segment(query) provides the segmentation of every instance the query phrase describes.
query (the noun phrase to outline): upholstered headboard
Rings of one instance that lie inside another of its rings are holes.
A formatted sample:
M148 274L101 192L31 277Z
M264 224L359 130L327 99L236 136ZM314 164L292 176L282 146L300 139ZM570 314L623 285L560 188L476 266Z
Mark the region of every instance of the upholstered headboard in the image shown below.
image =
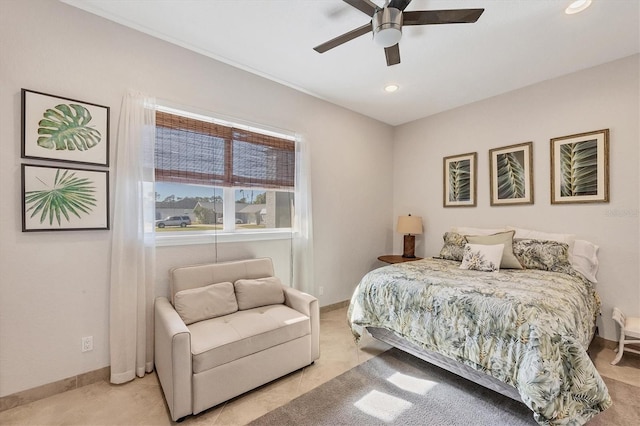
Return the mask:
M205 286L216 283L227 282L233 283L239 279L254 279L274 276L273 264L270 258L253 259L211 264L205 264L176 267L169 270L170 282L170 294L171 302L174 302L175 294L180 291Z

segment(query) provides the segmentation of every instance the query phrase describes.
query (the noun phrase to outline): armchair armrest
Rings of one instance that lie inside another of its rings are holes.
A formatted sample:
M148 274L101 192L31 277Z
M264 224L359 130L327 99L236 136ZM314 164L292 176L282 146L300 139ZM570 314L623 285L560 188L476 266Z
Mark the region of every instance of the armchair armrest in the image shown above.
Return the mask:
M285 304L295 310L302 313L310 318L312 339L311 360L314 361L319 358L320 317L319 312L319 306L317 298L293 288L283 286L285 297Z
M154 345L155 355L155 366L173 421L192 413L192 388L191 384L192 366L190 343L190 332L180 317L166 297L160 297L155 300L154 310L155 314L155 341Z

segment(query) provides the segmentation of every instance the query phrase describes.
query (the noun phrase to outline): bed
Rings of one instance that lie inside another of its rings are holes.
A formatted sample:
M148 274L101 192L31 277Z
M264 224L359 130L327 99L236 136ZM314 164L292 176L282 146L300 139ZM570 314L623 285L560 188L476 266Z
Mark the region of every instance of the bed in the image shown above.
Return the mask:
M469 237L447 232L441 256L450 258L432 258L382 267L365 275L354 291L348 311L349 321L357 340L365 328L375 337L437 365L526 404L532 410L534 419L541 425L582 425L612 404L606 386L586 352L594 333L600 302L592 282L574 268L569 260L569 245L565 243L530 239L513 239L514 233L509 234L511 240L502 249L527 268L486 271L461 268L467 258L458 259L460 253L451 254L451 239L464 251Z

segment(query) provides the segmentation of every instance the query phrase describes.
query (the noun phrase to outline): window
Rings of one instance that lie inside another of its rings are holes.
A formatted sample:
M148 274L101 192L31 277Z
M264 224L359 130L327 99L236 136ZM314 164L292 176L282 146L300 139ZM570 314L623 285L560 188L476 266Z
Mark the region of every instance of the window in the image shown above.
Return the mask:
M293 137L211 118L163 108L159 108L156 113L155 173L156 185L156 232L161 233L191 233L219 231L230 232L260 232L291 227L294 201L295 161L295 143ZM169 220L178 216L183 220Z

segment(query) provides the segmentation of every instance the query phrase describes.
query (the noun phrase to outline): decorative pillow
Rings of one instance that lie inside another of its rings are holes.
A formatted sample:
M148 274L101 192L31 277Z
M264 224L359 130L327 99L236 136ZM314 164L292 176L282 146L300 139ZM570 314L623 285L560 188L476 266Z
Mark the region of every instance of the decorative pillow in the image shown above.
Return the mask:
M179 291L175 294L174 301L174 307L186 325L200 321L229 314L238 311L238 306L234 290L234 285L230 282L222 282L202 287Z
M506 228L485 228L463 227L452 227L451 232L458 233L462 235L490 235L503 232L510 230Z
M489 272L498 271L504 248L504 244L483 245L477 244L466 244L464 250L464 254L462 262L460 266L461 269L475 270Z
M497 244L504 244L504 248L500 265L500 268L507 269L524 269L514 254L512 244L515 231L508 231L506 232L484 236L466 236L467 243L488 245Z
M257 279L243 279L235 281L235 292L239 309L244 310L262 306L284 303L285 299L284 293L280 279L276 277L269 277Z
M514 230L515 232L514 238L521 239L543 240L548 241L554 241L568 244L569 250L569 255L573 250L574 243L576 238L574 234L550 233L508 226L508 230Z
M573 251L570 254L569 259L571 264L575 270L583 275L589 282L597 283L596 275L599 268L599 261L597 255L599 248L600 247L588 241L582 240L575 240Z
M525 268L560 272L567 273L572 270L568 257L568 245L562 242L528 239L515 239L513 244L514 254Z
M446 232L443 236L444 244L441 250L439 255L441 258L449 260L462 261L464 248L466 241L465 237L463 235L453 232Z

